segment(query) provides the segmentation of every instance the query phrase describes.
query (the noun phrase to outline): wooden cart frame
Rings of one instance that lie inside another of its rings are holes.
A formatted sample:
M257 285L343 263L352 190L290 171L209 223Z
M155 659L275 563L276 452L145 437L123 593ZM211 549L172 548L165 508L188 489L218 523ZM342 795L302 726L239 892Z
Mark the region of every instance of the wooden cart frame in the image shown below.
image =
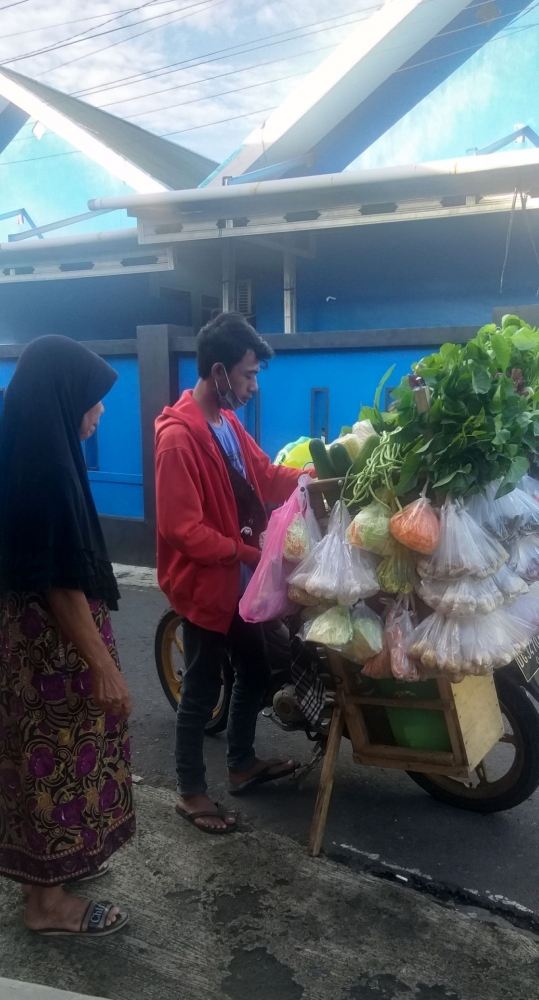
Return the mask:
M330 802L340 745L345 728L352 744L353 758L357 764L443 775L456 779L467 779L504 734L504 727L493 677L466 677L460 684L453 684L445 678L437 678L438 697L427 701L408 695L393 698L373 697L355 694L353 681L347 661L337 652L328 650L328 661L336 686L335 699L307 852L314 857L320 853ZM365 714L369 706L397 709L411 708L443 712L451 746L451 752L422 750L371 742ZM326 528L328 517L324 494L335 492L343 481L328 480L310 483L309 490L313 510L322 528ZM481 725L476 724L480 713Z

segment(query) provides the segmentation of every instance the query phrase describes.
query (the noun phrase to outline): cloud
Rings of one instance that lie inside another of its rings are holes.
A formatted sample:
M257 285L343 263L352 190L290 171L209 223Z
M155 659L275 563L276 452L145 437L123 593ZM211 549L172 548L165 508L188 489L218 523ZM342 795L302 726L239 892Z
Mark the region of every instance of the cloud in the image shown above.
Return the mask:
M117 12L129 6L129 0L99 0L90 8L95 18L65 25L81 17L82 8L73 7L72 0L30 0L7 10L3 16L3 36L0 40L0 62L42 48L74 41L77 33L91 31L92 37L8 65L68 93L95 90L82 98L152 131L180 133L172 139L219 159L226 157L264 116L260 110L278 105L295 83L294 77L312 70L345 35L348 28L334 26L360 17L360 10L372 7L373 0L303 0L273 0L258 5L250 0L211 0L202 8L186 9L197 0L155 0L140 10L120 17ZM199 61L198 65L112 88L115 81L184 60ZM209 54L230 46L243 47L243 52L217 59ZM268 37L277 33L293 32L290 40ZM206 125L226 118L238 119L221 125ZM303 27L319 21L325 22L317 27ZM294 37L308 31L306 38ZM31 10L32 31L28 30Z

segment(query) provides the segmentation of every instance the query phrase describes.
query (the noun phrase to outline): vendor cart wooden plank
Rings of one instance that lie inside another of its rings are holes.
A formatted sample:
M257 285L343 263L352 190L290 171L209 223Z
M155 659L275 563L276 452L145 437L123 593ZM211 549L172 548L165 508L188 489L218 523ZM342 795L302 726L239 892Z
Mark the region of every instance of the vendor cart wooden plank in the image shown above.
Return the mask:
M444 684L451 688L453 703L452 713L457 717L460 736L464 752L464 761L472 772L504 734L504 726L493 676L478 676L476 677L466 677L460 684L451 684L443 679L438 683L442 689ZM480 726L477 722L480 717Z

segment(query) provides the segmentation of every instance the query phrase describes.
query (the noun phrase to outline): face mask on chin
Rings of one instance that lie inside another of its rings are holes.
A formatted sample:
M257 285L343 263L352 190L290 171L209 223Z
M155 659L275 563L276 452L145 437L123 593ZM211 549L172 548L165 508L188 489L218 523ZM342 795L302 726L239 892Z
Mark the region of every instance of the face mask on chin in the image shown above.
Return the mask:
M230 383L227 373L225 369L225 376L227 380L229 388L224 394L220 391L216 380L214 380L217 395L219 403L221 409L236 411L240 409L245 405L233 389Z

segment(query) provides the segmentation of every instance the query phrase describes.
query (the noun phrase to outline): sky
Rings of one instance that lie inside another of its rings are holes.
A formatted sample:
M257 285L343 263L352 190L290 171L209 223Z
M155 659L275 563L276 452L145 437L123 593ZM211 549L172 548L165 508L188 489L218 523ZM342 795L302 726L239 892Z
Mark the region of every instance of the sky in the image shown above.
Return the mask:
M74 0L25 0L16 4L0 0L0 63L75 95L157 133L179 131L171 138L216 159L224 158L268 109L279 104L300 77L316 66L345 36L348 26L371 13L375 0L270 0L262 4L253 0L151 0L142 5L139 0L132 14L114 12L129 9L130 0L102 0L89 6L93 18L80 21L81 5ZM115 81L156 70L159 76L118 86ZM158 68L183 61L194 65L163 74ZM66 45L56 51L18 58L53 45ZM209 126L206 124L240 116L237 120Z
M372 14L376 0L209 0L100 0L89 5L67 0L0 0L0 63L96 105L219 161L227 157L285 96L341 42L358 22ZM520 23L530 30L494 39L363 154L352 167L370 167L463 155L495 140L522 122L539 129L539 12L530 11ZM72 156L64 142L48 132L37 140L29 123L0 158L0 213L24 206L38 224L85 211L88 197L122 193L124 186L78 154ZM93 229L126 225L127 218L116 213L92 222ZM15 228L11 222L0 224L0 240ZM74 233L88 227L83 224L68 231ZM81 15L91 9L91 17Z

